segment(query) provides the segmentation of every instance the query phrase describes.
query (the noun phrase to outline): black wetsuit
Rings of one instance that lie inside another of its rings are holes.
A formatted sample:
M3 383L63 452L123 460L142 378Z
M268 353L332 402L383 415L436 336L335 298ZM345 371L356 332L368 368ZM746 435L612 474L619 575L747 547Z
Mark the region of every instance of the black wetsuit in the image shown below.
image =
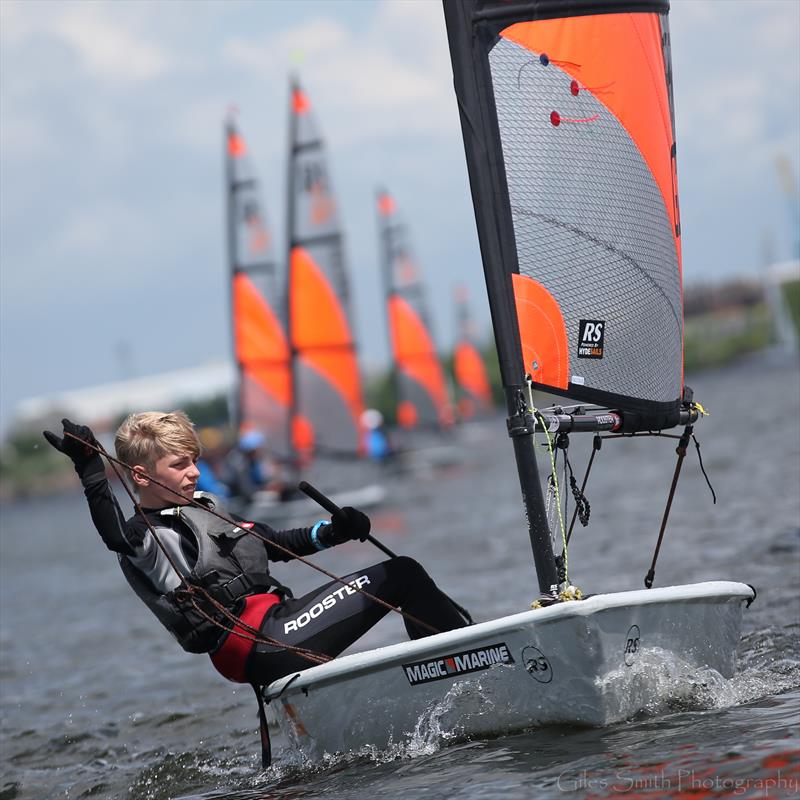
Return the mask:
M417 562L407 557L398 557L354 572L344 579L351 587L334 580L296 599L281 592L247 597L234 603L230 610L238 615L249 605L252 611L260 607L257 601L267 599L265 613L247 619L248 623L259 628L266 637L329 656L336 656L361 636L389 611L357 591L354 585L418 618L439 632L465 626L461 615ZM111 487L102 474L86 475L83 482L94 524L109 549L123 556L144 575L157 593L166 594L178 587L181 581L155 541L144 519L137 515L125 521ZM228 645L234 645L243 661L240 669L223 671L215 660L215 667L232 680L263 684L312 664L303 656L280 647L257 643L242 650L241 639L221 630L219 638L207 649L213 658ZM179 515L164 515L161 509L146 509L148 517L160 541L182 573L188 575L198 558L198 546L193 533ZM299 555L306 556L318 552L308 527L278 531L263 523L252 523L252 530ZM273 545L265 544L269 561L289 561L292 557ZM419 638L432 632L405 619L410 638ZM244 522L242 517L228 513L228 517L238 522Z

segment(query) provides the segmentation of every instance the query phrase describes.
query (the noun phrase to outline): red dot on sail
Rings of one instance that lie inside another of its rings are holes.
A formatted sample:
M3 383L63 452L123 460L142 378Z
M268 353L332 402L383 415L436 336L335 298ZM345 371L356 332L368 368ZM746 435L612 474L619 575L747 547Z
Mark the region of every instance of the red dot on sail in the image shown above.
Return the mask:
M573 96L577 96L579 92L579 86L577 81L573 79L570 84L570 89L571 93Z
M559 126L561 121L560 114L556 111L552 111L550 115L550 120L553 126Z

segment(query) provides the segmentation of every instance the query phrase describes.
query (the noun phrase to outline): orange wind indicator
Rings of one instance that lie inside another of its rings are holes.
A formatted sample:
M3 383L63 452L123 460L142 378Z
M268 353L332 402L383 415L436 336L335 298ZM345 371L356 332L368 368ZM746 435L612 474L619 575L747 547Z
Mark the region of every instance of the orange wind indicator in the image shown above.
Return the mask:
M246 153L246 145L244 140L236 131L231 131L228 136L228 153L233 158L242 158Z
M384 216L390 216L396 212L396 205L392 196L386 193L379 194L377 203L379 213Z
M296 115L303 115L308 113L311 108L310 102L307 96L301 89L297 88L293 90L292 99L292 104L293 110Z

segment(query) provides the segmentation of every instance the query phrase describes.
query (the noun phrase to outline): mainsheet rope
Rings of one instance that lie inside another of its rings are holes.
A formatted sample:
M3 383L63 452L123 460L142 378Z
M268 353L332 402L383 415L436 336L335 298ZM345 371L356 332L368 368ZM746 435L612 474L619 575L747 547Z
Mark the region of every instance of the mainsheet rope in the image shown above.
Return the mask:
M194 591L198 590L211 601L213 606L218 607L239 626L245 629L249 627L206 592L203 588L190 585L184 579L173 560L169 557L141 507L117 469L116 464L132 472L133 467L109 454L101 445L92 443L66 431L65 434L98 453L108 460L132 501L137 512L142 515L162 551L190 594ZM441 633L439 630L398 607L394 606L360 587L352 586L350 582L301 556L288 548L251 529L243 529L249 534L285 553L291 557L309 566L346 587L350 587L376 603L435 634ZM188 499L187 503L206 511L221 520L231 525L238 526L237 522L213 510L193 499ZM176 491L142 471L142 475L155 484L180 497ZM277 640L270 640L265 642L299 652L305 648L295 648ZM250 631L263 638L261 633L251 627ZM331 658L323 654L314 654L327 660ZM248 639L232 629L230 633ZM218 627L223 627L217 620Z

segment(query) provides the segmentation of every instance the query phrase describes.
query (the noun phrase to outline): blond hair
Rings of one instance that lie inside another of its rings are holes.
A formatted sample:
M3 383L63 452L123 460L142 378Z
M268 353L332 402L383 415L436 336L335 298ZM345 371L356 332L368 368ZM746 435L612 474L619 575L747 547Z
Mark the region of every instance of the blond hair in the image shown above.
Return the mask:
M180 455L187 454L197 458L201 451L201 443L190 419L183 410L168 413L160 412L142 412L129 415L119 427L115 436L115 449L119 460L131 466L141 465L151 469L157 460L167 455Z

